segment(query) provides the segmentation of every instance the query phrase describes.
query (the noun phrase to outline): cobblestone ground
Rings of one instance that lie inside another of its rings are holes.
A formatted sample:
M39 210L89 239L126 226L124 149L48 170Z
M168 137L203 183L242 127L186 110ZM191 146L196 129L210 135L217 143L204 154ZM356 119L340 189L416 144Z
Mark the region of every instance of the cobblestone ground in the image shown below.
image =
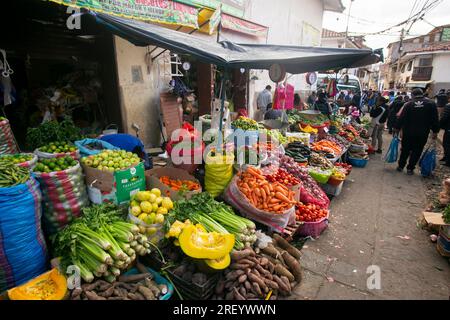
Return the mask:
M374 155L365 169L354 168L345 184L342 194L332 201L329 227L316 241L307 241L302 250L303 254L301 260L304 270L304 278L301 284L295 288L295 293L290 299L450 299L450 267L448 261L440 256L436 250L436 245L430 241L428 232L418 227L417 221L428 204L426 191L433 183L422 178L416 173L413 177L397 172L395 164L385 164L379 155ZM367 286L367 268L372 265L379 266L381 273L381 289L369 290Z

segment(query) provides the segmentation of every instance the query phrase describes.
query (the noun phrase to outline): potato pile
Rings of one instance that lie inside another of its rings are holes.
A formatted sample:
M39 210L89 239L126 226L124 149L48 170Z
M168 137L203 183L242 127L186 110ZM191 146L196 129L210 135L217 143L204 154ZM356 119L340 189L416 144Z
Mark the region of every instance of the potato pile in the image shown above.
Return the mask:
M291 245L284 239L274 233L273 239L273 243L261 250L249 248L231 253L232 264L225 272L225 278L219 281L215 289L215 295L213 298L220 300L257 300L269 298L271 300L275 300L280 296L289 296L293 287L301 281L302 277L302 271L299 261L300 255L300 251Z

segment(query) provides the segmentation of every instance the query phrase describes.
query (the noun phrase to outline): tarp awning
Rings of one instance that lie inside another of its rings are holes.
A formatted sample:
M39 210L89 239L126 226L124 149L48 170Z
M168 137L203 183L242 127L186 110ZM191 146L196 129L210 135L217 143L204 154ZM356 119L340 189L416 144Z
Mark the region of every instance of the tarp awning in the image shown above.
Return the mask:
M154 45L181 54L188 54L206 62L230 68L263 69L270 69L272 64L283 64L287 72L295 74L321 70L332 70L356 67L377 63L382 60L382 51L369 50L290 46L255 44L237 44L227 41L215 42L210 39L204 39L158 26L135 20L98 13L90 12L89 16L94 16L97 22L115 34L126 39L136 45L141 46Z
M431 80L429 81L411 81L406 84L406 87L411 88L426 88L427 86L435 81Z

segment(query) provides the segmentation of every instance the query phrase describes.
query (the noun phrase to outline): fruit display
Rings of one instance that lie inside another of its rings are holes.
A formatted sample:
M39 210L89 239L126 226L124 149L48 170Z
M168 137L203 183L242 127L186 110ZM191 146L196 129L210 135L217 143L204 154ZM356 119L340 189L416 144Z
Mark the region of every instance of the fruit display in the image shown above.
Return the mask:
M283 169L278 169L275 173L264 175L269 182L280 182L280 183L289 187L297 185L301 183L301 181L292 175L287 172Z
M239 118L232 122L232 126L236 129L241 129L245 131L248 130L257 130L260 128L259 127L258 123L254 120L246 117L240 116Z
M52 142L46 145L39 147L38 150L42 152L55 154L64 153L68 153L77 151L77 149L72 143L65 141L55 141L57 142Z
M14 164L20 164L25 162L30 161L34 158L34 155L32 154L25 154L21 153L23 154L6 154L1 156L1 160L4 160L10 162Z
M337 162L336 164L335 162L335 167L338 167L344 169L345 174L348 176L350 173L352 169L352 166L349 164L341 162Z
M81 163L88 167L96 168L98 170L114 172L115 171L123 170L132 166L136 165L142 161L137 154L123 150L105 150L98 154L85 157L81 159Z
M166 176L161 176L159 179L160 182L166 185L172 189L172 190L181 191L195 191L200 189L200 185L196 182L188 180L184 180L170 179L170 177Z
M27 182L30 178L30 173L28 169L23 167L16 166L16 165L4 159L0 159L0 187L3 188L14 186Z
M139 227L140 231L148 236L153 236L157 239L161 238L163 234L159 234L156 238L157 233L162 230L163 225L165 221L165 217L174 206L172 200L168 197L163 197L161 193L160 189L154 188L149 191L139 191L134 195L131 198L129 209L129 213L131 214L130 220L134 222Z
M47 173L60 171L65 170L74 166L79 162L73 159L73 158L69 156L64 156L66 157L58 158L54 158L42 159L38 161L34 169L32 170L35 172Z
M328 214L328 210L322 208L316 205L312 204L308 204L306 205L300 202L296 204L296 218L298 221L307 222L316 222L321 220L327 217L329 213Z

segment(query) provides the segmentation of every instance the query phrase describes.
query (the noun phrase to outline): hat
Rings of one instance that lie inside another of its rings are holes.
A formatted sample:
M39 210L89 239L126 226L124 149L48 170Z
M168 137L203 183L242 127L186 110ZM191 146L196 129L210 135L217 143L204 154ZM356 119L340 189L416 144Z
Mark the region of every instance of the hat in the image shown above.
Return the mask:
M411 93L413 95L411 96L418 97L423 97L423 90L419 88L414 88L416 89L413 89Z

